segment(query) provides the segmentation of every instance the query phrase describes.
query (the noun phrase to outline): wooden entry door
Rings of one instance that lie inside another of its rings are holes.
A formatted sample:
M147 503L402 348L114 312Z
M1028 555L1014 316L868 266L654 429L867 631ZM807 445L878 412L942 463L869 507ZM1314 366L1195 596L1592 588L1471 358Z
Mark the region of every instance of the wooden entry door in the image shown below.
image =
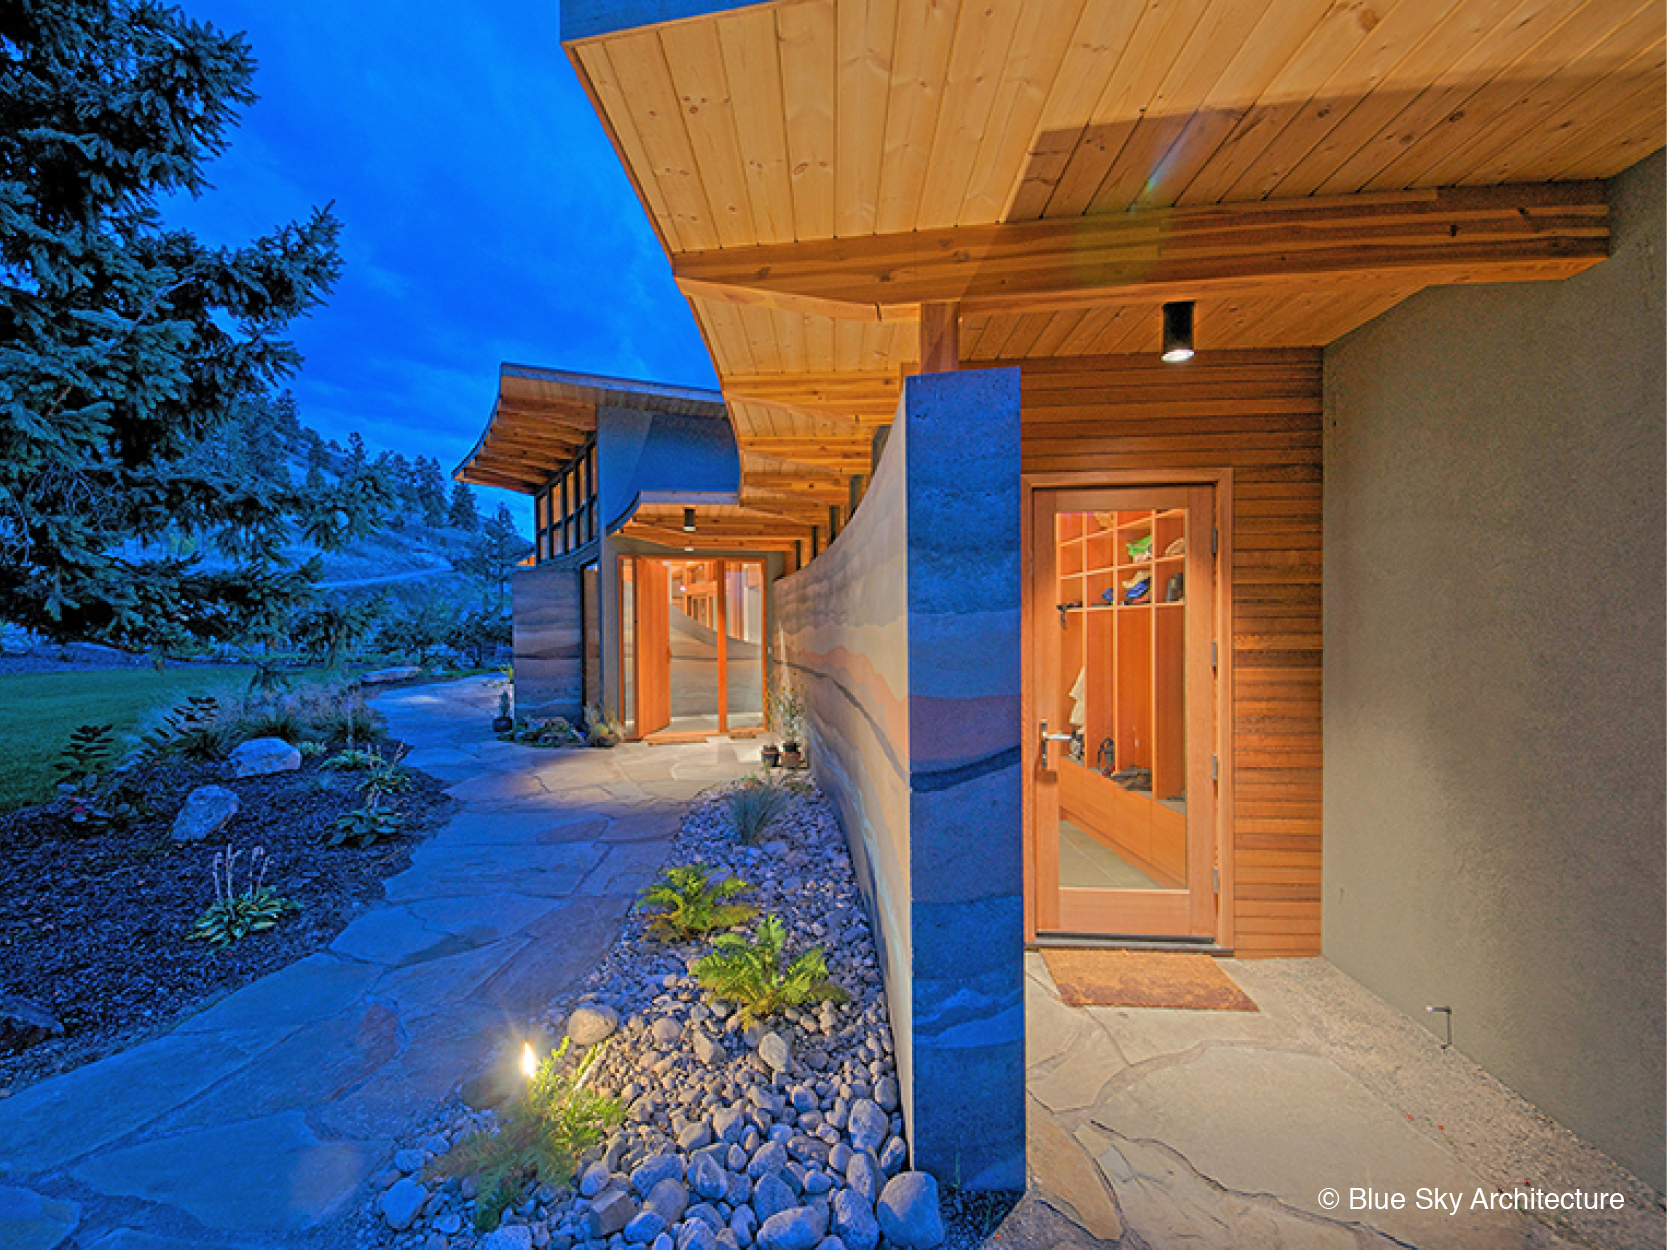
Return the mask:
M1030 680L1035 723L1027 727L1034 913L1038 935L1207 940L1217 928L1216 795L1217 679L1213 657L1216 583L1214 489L1208 486L1145 487L1037 491L1033 494Z

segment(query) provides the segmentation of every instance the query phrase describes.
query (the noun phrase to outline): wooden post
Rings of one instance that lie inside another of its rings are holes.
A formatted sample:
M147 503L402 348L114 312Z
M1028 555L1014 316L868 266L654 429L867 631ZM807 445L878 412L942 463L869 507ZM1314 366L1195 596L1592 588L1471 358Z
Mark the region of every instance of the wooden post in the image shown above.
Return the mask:
M920 372L926 374L957 371L959 362L958 330L959 326L959 304L950 302L923 302L920 306Z

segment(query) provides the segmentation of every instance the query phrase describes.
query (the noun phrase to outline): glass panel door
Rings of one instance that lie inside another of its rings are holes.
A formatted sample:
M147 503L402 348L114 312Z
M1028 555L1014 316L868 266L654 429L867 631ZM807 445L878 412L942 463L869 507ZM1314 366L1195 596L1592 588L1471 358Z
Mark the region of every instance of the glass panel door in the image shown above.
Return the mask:
M725 602L727 730L762 729L764 721L764 588L763 565L752 562L729 561L724 564Z
M1209 665L1213 610L1212 499L1208 487L1037 493L1033 679L1038 720L1032 748L1036 911L1039 931L1069 934L1187 937L1211 936L1215 926L1213 879L1214 781L1210 764L1214 730L1214 682Z

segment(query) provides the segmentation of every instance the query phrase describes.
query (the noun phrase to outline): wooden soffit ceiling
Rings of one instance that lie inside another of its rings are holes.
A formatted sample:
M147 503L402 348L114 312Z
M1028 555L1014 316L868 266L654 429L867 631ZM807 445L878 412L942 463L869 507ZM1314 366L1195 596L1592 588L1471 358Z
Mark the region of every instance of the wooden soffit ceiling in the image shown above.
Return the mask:
M799 459L792 446L849 445L892 410L900 377L917 369L920 301L959 302L963 362L1153 351L1163 299L1195 298L1201 349L1318 346L1339 337L1432 282L1555 279L1599 261L1607 249L1607 221L1598 185L1661 146L1667 125L1666 8L1657 0L792 0L701 14L705 1L645 7L692 16L624 30L578 24L567 46L681 280L718 368L742 451L838 471L849 456Z

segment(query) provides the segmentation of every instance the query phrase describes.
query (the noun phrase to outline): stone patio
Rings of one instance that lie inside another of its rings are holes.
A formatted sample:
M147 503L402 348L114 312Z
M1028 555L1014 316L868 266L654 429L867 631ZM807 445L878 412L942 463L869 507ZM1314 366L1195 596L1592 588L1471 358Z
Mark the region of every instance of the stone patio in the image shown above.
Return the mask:
M1258 1013L1070 1007L1062 1003L1041 955L1027 954L1027 1039L1031 1197L1009 1220L1000 1243L1075 1247L1242 1247L1315 1250L1500 1250L1534 1247L1661 1248L1664 1224L1659 1195L1323 960L1223 961L1223 966L1260 1006ZM1471 1209L1474 1192L1514 1187L1622 1193L1627 1203L1621 1212L1545 1215ZM1405 1194L1403 1210L1349 1210L1350 1189ZM1416 1209L1420 1188L1463 1195L1459 1212ZM1339 1208L1322 1205L1326 1189L1338 1191Z
M610 751L541 751L499 742L488 731L498 694L495 678L383 692L376 699L395 736L415 745L405 762L446 780L463 806L446 828L416 849L410 869L388 881L385 901L357 917L327 949L234 993L152 1041L0 1100L0 1245L9 1250L68 1245L105 1250L180 1250L336 1244L341 1222L402 1137L412 1132L551 996L581 980L613 939L620 919L659 869L687 800L706 787L757 768L757 745L724 741L656 748L630 743Z

